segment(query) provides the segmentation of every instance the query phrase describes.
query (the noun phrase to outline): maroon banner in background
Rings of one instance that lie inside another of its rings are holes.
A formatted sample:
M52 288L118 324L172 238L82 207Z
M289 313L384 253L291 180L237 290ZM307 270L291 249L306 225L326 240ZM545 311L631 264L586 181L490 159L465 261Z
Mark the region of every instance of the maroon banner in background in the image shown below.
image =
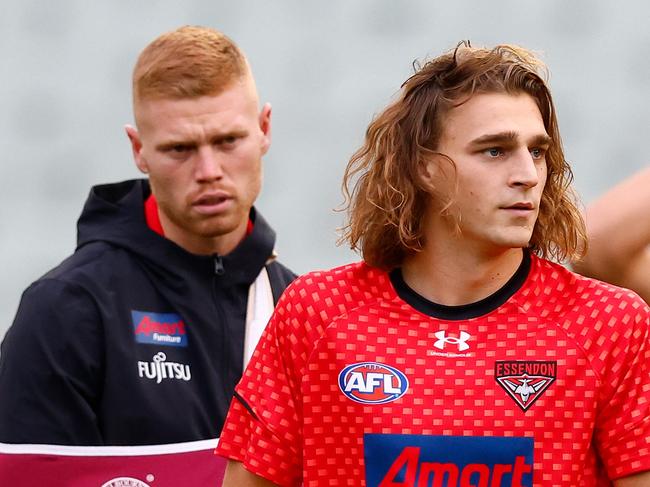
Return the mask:
M0 444L0 485L10 487L152 487L208 486L221 487L226 463L225 459L214 454L218 439L178 444L145 446L139 447L68 447L52 445L16 445Z

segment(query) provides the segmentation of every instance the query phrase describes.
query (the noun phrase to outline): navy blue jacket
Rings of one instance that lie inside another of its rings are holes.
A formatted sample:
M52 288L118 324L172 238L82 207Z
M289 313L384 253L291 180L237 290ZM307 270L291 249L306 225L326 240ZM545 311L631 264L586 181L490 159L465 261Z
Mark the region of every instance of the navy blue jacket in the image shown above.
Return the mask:
M17 315L0 349L0 442L75 445L140 445L184 442L218 437L235 387L242 373L245 319L249 287L266 264L275 301L295 275L276 261L266 262L272 257L276 234L253 208L253 230L232 253L224 256L200 256L191 254L148 228L143 207L150 190L146 179L93 187L78 223L78 245L74 254L29 287L22 296Z

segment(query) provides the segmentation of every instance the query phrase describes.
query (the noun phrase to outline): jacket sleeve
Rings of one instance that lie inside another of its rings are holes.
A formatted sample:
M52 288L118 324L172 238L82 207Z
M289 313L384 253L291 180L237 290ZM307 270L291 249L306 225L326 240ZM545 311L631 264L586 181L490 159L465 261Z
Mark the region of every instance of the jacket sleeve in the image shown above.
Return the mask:
M0 348L0 443L27 443L73 445L102 445L102 437L97 420L97 410L101 392L103 361L103 333L98 310L93 299L82 287L53 279L42 279L31 286L23 294L16 317Z

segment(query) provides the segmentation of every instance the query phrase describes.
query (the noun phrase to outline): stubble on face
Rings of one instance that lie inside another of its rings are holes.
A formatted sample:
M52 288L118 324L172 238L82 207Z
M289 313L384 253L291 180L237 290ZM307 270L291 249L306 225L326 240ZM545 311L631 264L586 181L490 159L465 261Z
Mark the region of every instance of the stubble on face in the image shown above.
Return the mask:
M260 125L260 116L257 111L257 97L252 76L232 85L218 95L191 99L167 100L153 100L141 107L140 116L144 146L142 153L153 192L158 202L160 218L166 236L188 250L197 253L227 253L243 238L248 222L249 211L261 189L261 159L266 147Z

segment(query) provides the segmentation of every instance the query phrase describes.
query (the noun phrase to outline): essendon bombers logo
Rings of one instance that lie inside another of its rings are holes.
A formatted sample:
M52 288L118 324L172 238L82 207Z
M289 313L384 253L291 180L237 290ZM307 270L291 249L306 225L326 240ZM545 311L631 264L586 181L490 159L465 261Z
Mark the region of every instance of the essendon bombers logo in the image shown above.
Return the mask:
M532 405L550 386L555 380L557 376L557 361L497 361L495 364L495 378L498 383L525 413Z
M365 362L349 365L340 372L338 380L340 389L345 396L356 402L364 404L382 404L394 401L404 395L408 388L408 381L405 375L394 367L374 362Z

